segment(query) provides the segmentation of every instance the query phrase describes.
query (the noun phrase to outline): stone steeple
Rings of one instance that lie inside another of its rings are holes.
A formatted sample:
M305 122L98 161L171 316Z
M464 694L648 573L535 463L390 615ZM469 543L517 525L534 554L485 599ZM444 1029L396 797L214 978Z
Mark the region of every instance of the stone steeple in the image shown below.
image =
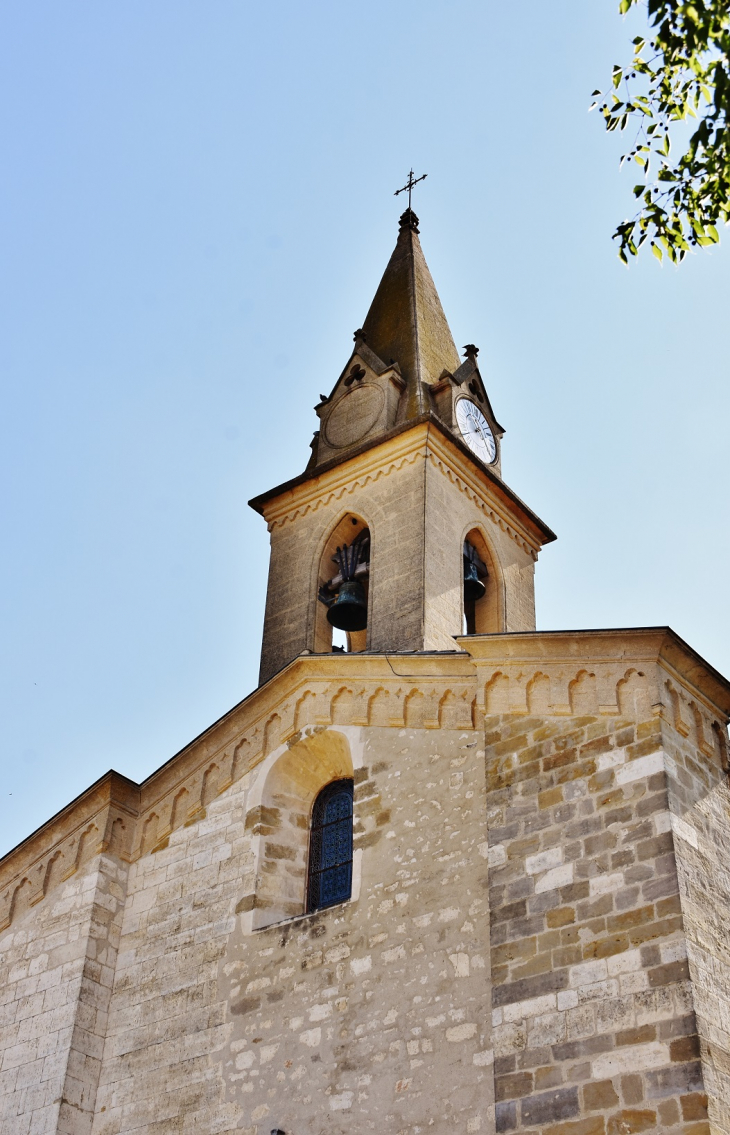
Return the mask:
M429 408L424 403L422 383L435 384L445 372L452 373L458 369L460 362L456 347L420 244L418 218L409 208L401 216L398 240L375 295L362 328L366 344L385 363L397 362L406 385L406 417L412 417Z
M262 683L302 652L333 652L333 627L347 632L347 649L352 652L454 651L457 635L534 630L534 567L540 548L556 537L502 480L500 444L503 431L494 417L477 364L477 348L469 343L461 363L419 242L417 218L409 208L401 218L397 243L346 365L331 390L315 408L320 422L307 469L298 477L263 494L249 503L266 518L271 535L271 556L260 675ZM344 548L353 559L343 568ZM348 613L334 606L352 602Z
M462 363L420 244L417 215L409 208L401 215L397 242L361 328L354 333L355 347L330 393L321 395L316 409L321 427L315 434L308 471L348 458L356 448L377 443L394 430L432 416L463 440L455 419L456 402L462 397L472 398L485 417L496 443L492 471L501 474L499 441L505 432L494 417L476 360L478 351L471 343L465 350L466 359Z

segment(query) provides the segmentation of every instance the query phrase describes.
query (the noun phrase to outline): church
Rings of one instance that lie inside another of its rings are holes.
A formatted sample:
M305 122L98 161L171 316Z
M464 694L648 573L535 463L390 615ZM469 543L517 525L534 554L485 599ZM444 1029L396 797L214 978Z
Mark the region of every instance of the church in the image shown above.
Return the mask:
M140 785L111 770L0 862L0 1130L3 1135L488 1135L517 1132L529 1135L730 1134L730 801L727 742L730 684L668 627L539 632L535 626L534 575L540 550L556 536L502 477L502 435L474 344L457 351L419 241L419 221L408 203L389 262L343 368L319 398L311 454L301 475L250 501L268 527L271 549L259 687Z

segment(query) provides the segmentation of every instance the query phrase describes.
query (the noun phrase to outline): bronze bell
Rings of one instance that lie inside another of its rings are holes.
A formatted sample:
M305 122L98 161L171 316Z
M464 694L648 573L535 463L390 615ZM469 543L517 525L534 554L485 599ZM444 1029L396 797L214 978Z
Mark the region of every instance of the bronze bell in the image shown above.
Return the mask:
M479 577L477 566L473 560L464 557L464 599L468 601L477 601L484 596L486 589L485 585Z
M327 620L332 626L347 632L363 631L367 625L367 602L363 586L358 580L346 580L341 584L336 598L327 613Z

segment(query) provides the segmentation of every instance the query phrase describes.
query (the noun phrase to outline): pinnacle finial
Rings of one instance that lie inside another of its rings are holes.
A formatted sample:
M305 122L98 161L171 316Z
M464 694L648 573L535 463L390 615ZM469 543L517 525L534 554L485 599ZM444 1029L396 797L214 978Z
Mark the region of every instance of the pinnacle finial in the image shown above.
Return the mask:
M416 233L419 233L419 219L413 210L409 208L401 215L399 222L399 227L401 231L408 229Z
M476 358L479 352L479 348L473 344L468 344L463 347L463 351L466 358Z

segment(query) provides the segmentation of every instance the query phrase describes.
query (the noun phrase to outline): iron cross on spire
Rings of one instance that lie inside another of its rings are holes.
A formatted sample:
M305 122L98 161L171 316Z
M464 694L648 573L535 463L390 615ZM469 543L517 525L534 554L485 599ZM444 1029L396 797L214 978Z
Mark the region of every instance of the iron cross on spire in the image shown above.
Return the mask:
M407 183L393 194L396 196L407 190L409 194L408 205L409 211L411 208L411 202L412 190L417 183L425 179L429 175L425 174L417 178L414 178L414 172L411 167Z

